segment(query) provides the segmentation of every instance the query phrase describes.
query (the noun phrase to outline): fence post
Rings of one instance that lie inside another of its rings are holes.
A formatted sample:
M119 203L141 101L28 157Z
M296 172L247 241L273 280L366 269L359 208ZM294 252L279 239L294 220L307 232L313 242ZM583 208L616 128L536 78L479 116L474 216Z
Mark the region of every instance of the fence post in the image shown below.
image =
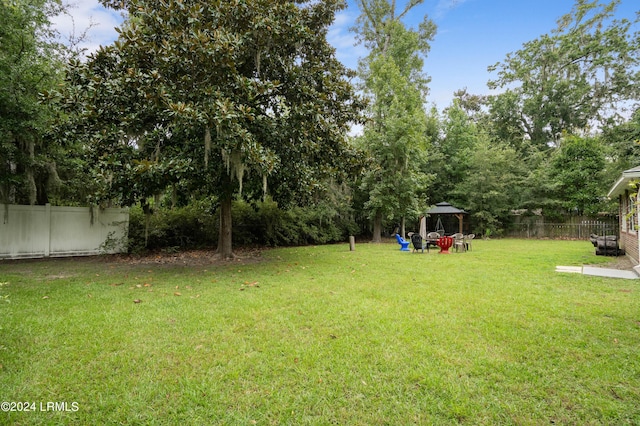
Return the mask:
M578 239L581 239L582 233L582 226L584 223L584 221L583 221L579 224L578 229Z
M46 233L45 231L46 239L46 243L44 247L44 257L50 257L51 239L51 206L49 203L45 203L45 215Z

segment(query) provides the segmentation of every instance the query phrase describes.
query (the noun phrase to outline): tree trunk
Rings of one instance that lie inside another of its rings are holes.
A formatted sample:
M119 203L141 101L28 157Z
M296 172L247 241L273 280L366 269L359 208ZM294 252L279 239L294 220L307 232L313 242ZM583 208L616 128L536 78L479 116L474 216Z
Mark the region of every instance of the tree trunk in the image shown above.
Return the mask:
M382 213L377 211L374 220L373 235L372 242L375 243L380 243L381 241L382 219Z
M148 248L149 231L151 216L151 208L148 203L146 199L141 202L141 203L144 214L145 221L144 238L145 239L144 248ZM92 223L93 225L93 212L94 206L92 206Z
M406 221L404 215L401 220L400 234L403 239L406 239Z
M218 256L223 259L227 259L234 258L235 256L232 249L232 198L230 195L226 195L221 199L220 208L220 214L219 233L217 253Z

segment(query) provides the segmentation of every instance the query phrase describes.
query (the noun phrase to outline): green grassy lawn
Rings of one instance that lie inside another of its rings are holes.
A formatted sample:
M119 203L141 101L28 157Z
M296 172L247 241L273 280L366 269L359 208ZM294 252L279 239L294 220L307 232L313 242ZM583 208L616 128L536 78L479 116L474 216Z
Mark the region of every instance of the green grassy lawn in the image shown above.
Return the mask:
M192 265L121 262L111 258L0 262L0 294L8 294L11 302L0 304L0 401L36 402L36 412L0 412L0 424L159 424L292 425L529 424L609 425L640 424L640 282L554 272L557 265L583 265L612 260L595 256L590 242L506 240L475 241L472 252L447 255L402 253L396 244L358 244L355 252L348 252L348 244L263 251L260 261ZM67 402L67 411L47 410L47 402Z

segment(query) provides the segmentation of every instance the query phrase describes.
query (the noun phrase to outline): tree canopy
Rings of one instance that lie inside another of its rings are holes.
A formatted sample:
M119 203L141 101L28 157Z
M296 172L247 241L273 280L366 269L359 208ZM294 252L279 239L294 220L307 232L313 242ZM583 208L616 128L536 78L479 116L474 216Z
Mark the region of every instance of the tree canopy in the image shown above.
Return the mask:
M126 3L129 17L114 45L102 48L85 63L75 62L68 78L68 90L62 98L75 119L70 125L74 135L84 138L98 167L96 174L107 190L100 197L107 199L115 197L127 205L151 196L178 182L183 188L215 196L221 207L221 222L218 252L225 257L232 256L231 219L231 202L234 196L246 193L247 183L284 200L303 198L314 191L328 175L336 177L350 164L350 148L345 137L351 123L358 121L361 104L349 81L354 75L335 59L335 50L326 42L326 34L336 12L344 6L341 1L297 1L241 0L232 1L132 0ZM246 196L263 196L256 191Z
M564 133L582 131L596 123L602 123L624 107L626 102L637 100L640 88L640 33L632 31L637 20L614 19L614 13L621 0L614 0L605 5L595 1L577 0L572 11L558 19L556 29L524 44L522 49L507 55L503 61L491 66L488 70L497 72L497 78L489 82L489 88L507 88L493 104L496 119L501 118L505 120L501 125L504 130L519 128L535 146L543 148L557 143ZM505 115L505 105L512 111Z
M340 215L351 234L357 220L362 234L373 230L374 242L380 239L384 222L417 219L431 202L448 201L470 212L474 232L507 228L513 210L542 211L544 215L595 214L613 210L604 200L606 189L624 170L639 165L640 114L637 109L640 84L640 35L638 19L616 19L621 0L576 0L571 11L558 19L556 29L531 40L490 68L495 77L487 84L499 94L477 95L459 89L448 108L427 110L430 78L424 65L437 29L428 15L415 19L425 0L356 0L360 13L352 30L367 52L359 62L357 75L338 62L326 36L338 12L346 6L343 0L99 0L106 6L126 12L115 42L82 59L56 41L50 22L53 15L65 10L60 0L14 0L0 4L0 203L89 203L93 205L140 205L148 221L159 205L202 208L207 214L219 213L218 254L233 257L232 219L240 224L235 211L272 214L274 210L298 208L310 228L328 223L332 214ZM354 123L362 124L362 135L349 138Z
M39 102L39 94L53 88L62 80L64 67L62 47L55 41L50 19L62 10L59 1L47 0L20 0L11 2L0 2L0 94L0 203L11 203L43 204L48 201L52 191L59 182L58 171L59 162L65 158L65 154L46 137L52 122L52 110Z
M362 149L370 155L372 166L364 172L360 189L366 193L368 198L364 205L365 210L373 221L373 241L380 241L382 221L396 216L403 218L408 215L418 215L421 207L427 207L423 196L431 176L424 171L426 152L426 131L427 121L423 106L428 80L423 71L424 57L429 50L429 43L435 32L435 24L425 16L417 29L407 28L401 20L410 10L423 1L411 0L399 14L396 10L396 2L383 0L360 0L359 5L362 11L355 28L360 40L369 50L369 55L361 60L359 69L364 91L370 100L364 132L358 142Z

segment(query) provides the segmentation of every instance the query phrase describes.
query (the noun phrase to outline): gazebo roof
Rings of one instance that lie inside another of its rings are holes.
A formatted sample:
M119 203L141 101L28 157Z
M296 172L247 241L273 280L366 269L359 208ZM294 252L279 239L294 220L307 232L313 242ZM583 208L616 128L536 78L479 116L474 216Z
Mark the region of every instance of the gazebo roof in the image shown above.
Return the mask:
M463 210L457 208L446 202L442 202L435 204L437 205L425 213L432 215L442 214L444 215L448 214L452 215L461 214L467 214L467 212Z

